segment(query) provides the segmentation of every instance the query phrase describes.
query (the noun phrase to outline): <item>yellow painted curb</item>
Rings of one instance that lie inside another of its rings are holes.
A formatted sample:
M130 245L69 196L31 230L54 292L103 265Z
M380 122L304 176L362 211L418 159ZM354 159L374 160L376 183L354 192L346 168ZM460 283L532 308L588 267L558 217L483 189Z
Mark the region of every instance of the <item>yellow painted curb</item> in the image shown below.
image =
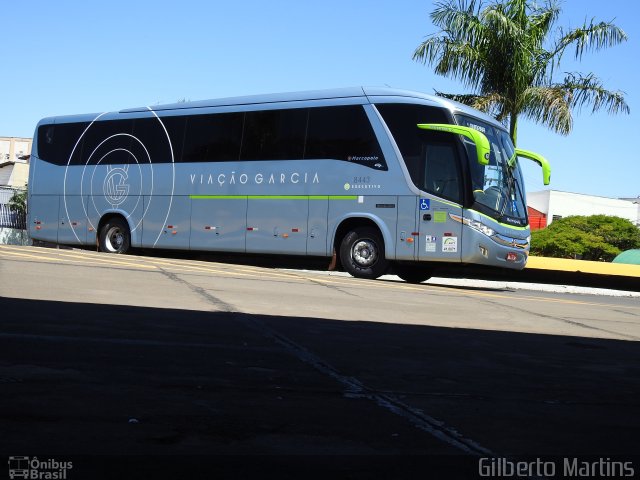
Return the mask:
M530 256L526 266L527 269L534 269L555 271L576 272L595 274L634 277L640 278L640 265L631 265L614 263L590 261L566 259L541 257Z

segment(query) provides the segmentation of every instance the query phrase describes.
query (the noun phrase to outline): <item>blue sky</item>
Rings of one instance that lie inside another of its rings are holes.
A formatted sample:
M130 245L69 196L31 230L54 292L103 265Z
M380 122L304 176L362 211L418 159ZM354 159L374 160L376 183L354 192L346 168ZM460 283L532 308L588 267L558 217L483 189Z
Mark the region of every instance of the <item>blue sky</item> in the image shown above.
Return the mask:
M153 0L97 2L28 0L7 2L3 5L2 49L4 62L0 78L0 136L31 136L38 119L53 115L109 111L135 106L241 95L352 86L389 86L432 93L434 89L450 92L465 92L461 84L435 75L429 67L411 61L412 53L425 36L436 31L429 18L435 2L412 0L326 0L314 2L296 0L176 1ZM640 151L634 138L640 134L640 55L640 15L634 0L565 0L558 26L576 28L587 19L614 20L630 37L626 43L610 49L586 54L578 64L567 54L559 71L595 72L609 89L624 91L632 114L611 116L603 112L592 115L589 108L575 114L574 131L566 138L524 120L519 125L518 146L544 154L553 166L551 189L614 197L640 197ZM538 168L525 168L527 190L544 190Z

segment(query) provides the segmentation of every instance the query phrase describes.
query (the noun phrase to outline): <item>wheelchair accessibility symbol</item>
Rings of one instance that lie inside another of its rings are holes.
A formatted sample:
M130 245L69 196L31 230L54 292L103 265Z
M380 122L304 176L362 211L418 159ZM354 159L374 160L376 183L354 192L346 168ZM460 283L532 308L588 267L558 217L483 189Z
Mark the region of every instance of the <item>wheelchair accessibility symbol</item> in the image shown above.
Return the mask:
M431 209L430 208L430 200L425 198L424 198L420 200L420 210L422 211Z

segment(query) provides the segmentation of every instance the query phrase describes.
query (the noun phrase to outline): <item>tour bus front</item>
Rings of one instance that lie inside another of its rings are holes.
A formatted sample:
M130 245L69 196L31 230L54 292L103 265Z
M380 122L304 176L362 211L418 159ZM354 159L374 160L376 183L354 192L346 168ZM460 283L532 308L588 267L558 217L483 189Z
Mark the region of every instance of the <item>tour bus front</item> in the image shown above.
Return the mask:
M464 115L457 115L456 119L460 125L475 129L483 133L489 142L490 149L488 163L483 165L474 158L469 157L469 170L471 178L473 205L465 213L463 220L466 227L462 261L472 263L485 263L514 268L524 268L528 257L530 238L523 178L513 142L507 132Z
M449 215L453 220L462 224L463 231L460 248L462 263L480 264L516 269L524 268L529 254L530 239L524 183L518 157L523 157L534 161L542 167L544 185L549 184L550 170L548 162L541 156L535 153L515 148L509 135L505 130L474 117L460 114L455 116L458 125L447 126L441 125L419 125L420 128L431 130L450 129L450 133L462 134L467 153L467 163L472 192L471 197L461 215Z

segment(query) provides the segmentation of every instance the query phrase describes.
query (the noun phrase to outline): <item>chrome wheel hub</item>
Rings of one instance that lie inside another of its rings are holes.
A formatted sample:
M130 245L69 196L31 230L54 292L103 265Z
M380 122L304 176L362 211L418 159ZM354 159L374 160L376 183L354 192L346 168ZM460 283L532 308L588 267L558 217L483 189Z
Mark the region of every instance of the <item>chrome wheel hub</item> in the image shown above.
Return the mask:
M105 241L107 249L113 252L118 251L122 246L124 242L124 234L120 228L116 227L111 227L107 233Z
M376 245L372 241L363 239L358 241L353 245L352 252L352 257L357 265L364 268L369 267L375 263L378 257Z

